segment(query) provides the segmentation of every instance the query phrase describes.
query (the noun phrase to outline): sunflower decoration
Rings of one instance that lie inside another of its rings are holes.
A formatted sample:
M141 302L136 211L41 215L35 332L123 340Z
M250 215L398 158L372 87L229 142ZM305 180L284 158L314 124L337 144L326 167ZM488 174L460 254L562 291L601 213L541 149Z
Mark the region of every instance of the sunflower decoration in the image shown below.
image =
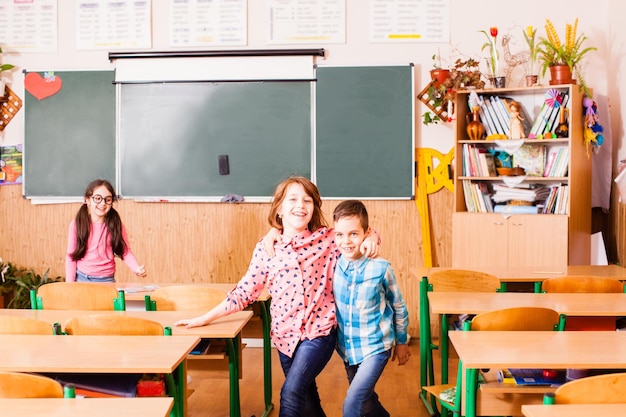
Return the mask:
M604 129L599 122L599 114L597 110L597 105L595 101L586 95L583 99L583 107L585 108L584 125L584 132L583 136L587 151L587 155L589 156L589 146L592 145L592 151L597 153L604 140L603 132L604 134Z

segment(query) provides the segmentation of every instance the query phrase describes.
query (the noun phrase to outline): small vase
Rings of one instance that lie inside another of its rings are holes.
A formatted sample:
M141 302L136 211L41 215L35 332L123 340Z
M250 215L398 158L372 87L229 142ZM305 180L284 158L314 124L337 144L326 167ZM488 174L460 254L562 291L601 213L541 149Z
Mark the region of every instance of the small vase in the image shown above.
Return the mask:
M572 73L571 68L567 65L553 65L549 67L550 69L551 78L549 83L550 85L571 84L575 83L572 77Z
M526 86L529 87L537 85L538 81L538 75L527 75L525 76Z
M491 78L492 86L495 88L505 88L506 86L506 77L502 76L497 76L499 77L493 77Z
M466 114L466 118L467 122L466 131L470 140L481 140L484 132L484 128L482 124L479 120L478 108L474 108L471 113Z

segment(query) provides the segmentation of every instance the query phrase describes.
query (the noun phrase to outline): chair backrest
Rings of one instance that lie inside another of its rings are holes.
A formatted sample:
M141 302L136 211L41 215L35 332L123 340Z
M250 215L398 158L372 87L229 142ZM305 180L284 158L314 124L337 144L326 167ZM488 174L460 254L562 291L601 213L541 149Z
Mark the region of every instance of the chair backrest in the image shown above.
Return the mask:
M118 292L114 287L95 283L69 282L56 282L43 285L39 287L36 294L38 306L33 308L60 310L116 310L115 303L118 296Z
M624 284L618 280L613 278L589 276L564 276L548 279L543 281L541 287L543 292L552 293L620 293L624 292Z
M499 279L495 276L487 273L477 271L457 269L448 269L446 270L440 270L429 274L428 279L429 285L433 291L442 292L495 292L499 290L501 286Z
M502 309L479 314L474 317L471 322L471 330L486 331L539 331L562 330L564 326L564 317L560 316L555 310L541 307L516 307L512 308Z
M33 334L50 335L54 334L54 328L50 323L43 321L24 317L6 316L0 316L0 334Z
M72 335L164 335L164 327L159 323L154 321L136 317L125 316L114 314L100 313L78 316L69 319L65 322L64 329L65 333Z
M173 285L159 288L150 293L150 300L154 302L155 309L159 311L185 310L192 311L206 311L210 310L224 300L226 296L225 292L219 289L197 285Z
M609 403L626 403L626 373L614 373L587 377L568 382L559 387L555 392L555 404L586 403L590 404Z
M62 385L58 382L51 378L39 375L16 372L0 372L0 398L63 398L64 394Z

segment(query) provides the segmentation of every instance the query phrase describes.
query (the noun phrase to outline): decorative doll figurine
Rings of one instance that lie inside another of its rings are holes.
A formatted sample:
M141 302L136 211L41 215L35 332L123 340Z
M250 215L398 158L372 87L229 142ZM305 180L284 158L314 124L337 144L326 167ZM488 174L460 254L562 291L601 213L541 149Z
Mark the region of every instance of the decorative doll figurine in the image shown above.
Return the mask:
M518 102L512 101L510 104L510 130L509 139L520 139L526 137L522 123L523 119L520 113L520 106Z

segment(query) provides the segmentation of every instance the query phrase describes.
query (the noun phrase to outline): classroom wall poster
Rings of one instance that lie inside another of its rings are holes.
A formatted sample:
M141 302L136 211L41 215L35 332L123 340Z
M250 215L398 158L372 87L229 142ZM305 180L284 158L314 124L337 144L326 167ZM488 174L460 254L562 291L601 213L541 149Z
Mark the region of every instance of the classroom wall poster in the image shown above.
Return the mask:
M58 15L57 0L0 0L0 38L4 52L15 51L25 53L57 53L58 36L57 13Z
M375 43L429 42L448 43L450 38L450 0L370 0L370 42Z
M115 1L103 0L76 0L76 41L78 50L118 49L129 48L151 48L151 0L119 0Z
M0 185L15 184L22 184L22 144L11 146L0 146Z
M193 0L178 0L170 2L170 46L174 47L205 46L245 46L247 42L247 0L215 0L211 1Z
M271 44L295 44L346 43L346 0L267 0L268 22L267 21L268 33L267 42Z

